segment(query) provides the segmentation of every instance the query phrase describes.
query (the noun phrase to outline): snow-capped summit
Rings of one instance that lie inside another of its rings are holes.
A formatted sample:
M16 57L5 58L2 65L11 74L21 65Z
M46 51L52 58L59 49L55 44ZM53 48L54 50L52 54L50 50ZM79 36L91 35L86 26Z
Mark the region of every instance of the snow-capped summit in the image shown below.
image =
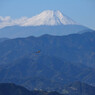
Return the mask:
M36 26L47 25L51 26L58 25L67 25L78 24L75 22L70 18L64 15L59 11L45 10L47 11L44 11L37 15L30 18L26 17L22 17L18 19L13 19L9 16L4 17L0 16L0 28L3 28L7 26L16 26L14 25L21 26Z
M71 19L68 17L64 15L59 11L45 10L47 11L44 11L41 13L31 18L27 19L27 21L23 24L21 25L24 26L34 26L47 25L61 25L61 24L65 25L72 24L76 24L76 22L75 22Z

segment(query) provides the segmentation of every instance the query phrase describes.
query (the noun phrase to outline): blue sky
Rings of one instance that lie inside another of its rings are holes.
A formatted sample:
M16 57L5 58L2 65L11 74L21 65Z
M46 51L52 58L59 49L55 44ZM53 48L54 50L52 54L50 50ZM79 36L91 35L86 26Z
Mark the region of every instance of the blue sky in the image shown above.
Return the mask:
M0 16L11 16L13 18L19 18L23 16L31 17L35 15L40 13L41 12L45 10L59 10L65 14L66 15L70 17L77 22L81 24L89 27L95 30L95 0L0 0Z

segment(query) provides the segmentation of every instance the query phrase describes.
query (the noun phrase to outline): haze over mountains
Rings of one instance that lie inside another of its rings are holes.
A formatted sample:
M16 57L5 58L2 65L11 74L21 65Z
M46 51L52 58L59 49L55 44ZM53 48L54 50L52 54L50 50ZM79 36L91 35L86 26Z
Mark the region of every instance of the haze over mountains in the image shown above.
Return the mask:
M59 11L57 11L47 10L31 18L24 18L13 20L9 17L4 17L6 18L0 17L1 22L0 23L1 30L0 28L0 38L16 38L21 37L36 36L40 36L46 34L63 36L61 35L67 35L75 33L83 32L88 31L92 31L92 30L84 26L78 24L70 18L64 15ZM8 27L9 26L11 27Z

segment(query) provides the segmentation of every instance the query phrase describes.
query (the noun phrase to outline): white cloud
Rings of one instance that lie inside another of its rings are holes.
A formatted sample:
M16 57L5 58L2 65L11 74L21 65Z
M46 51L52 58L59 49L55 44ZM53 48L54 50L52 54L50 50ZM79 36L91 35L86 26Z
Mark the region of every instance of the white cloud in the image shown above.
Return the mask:
M18 19L13 19L9 16L4 17L0 16L0 28L3 28L7 26L20 25L21 25L26 22L28 18L26 17L22 17Z
M10 16L8 16L4 17L0 16L0 21L9 21L11 19Z

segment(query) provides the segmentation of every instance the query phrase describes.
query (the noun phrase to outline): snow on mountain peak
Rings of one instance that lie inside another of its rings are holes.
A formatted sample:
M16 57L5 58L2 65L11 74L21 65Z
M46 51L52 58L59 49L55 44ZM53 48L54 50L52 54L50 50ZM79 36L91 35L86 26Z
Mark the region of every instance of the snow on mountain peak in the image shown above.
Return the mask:
M17 19L13 19L9 16L5 17L1 17L0 15L0 28L2 28L8 26L12 26L16 25L23 26L33 26L48 25L53 25L51 26L56 25L64 25L73 24L77 24L77 23L73 21L73 20L68 17L64 15L59 11L45 10L47 11L44 11L41 13L37 15L30 18L24 17Z
M75 22L68 17L64 15L59 11L45 10L47 11L44 11L41 13L40 14L28 19L24 24L21 25L24 26L30 26L30 25L34 26L47 25L59 25L64 24L62 25L72 24L76 24L76 22Z

